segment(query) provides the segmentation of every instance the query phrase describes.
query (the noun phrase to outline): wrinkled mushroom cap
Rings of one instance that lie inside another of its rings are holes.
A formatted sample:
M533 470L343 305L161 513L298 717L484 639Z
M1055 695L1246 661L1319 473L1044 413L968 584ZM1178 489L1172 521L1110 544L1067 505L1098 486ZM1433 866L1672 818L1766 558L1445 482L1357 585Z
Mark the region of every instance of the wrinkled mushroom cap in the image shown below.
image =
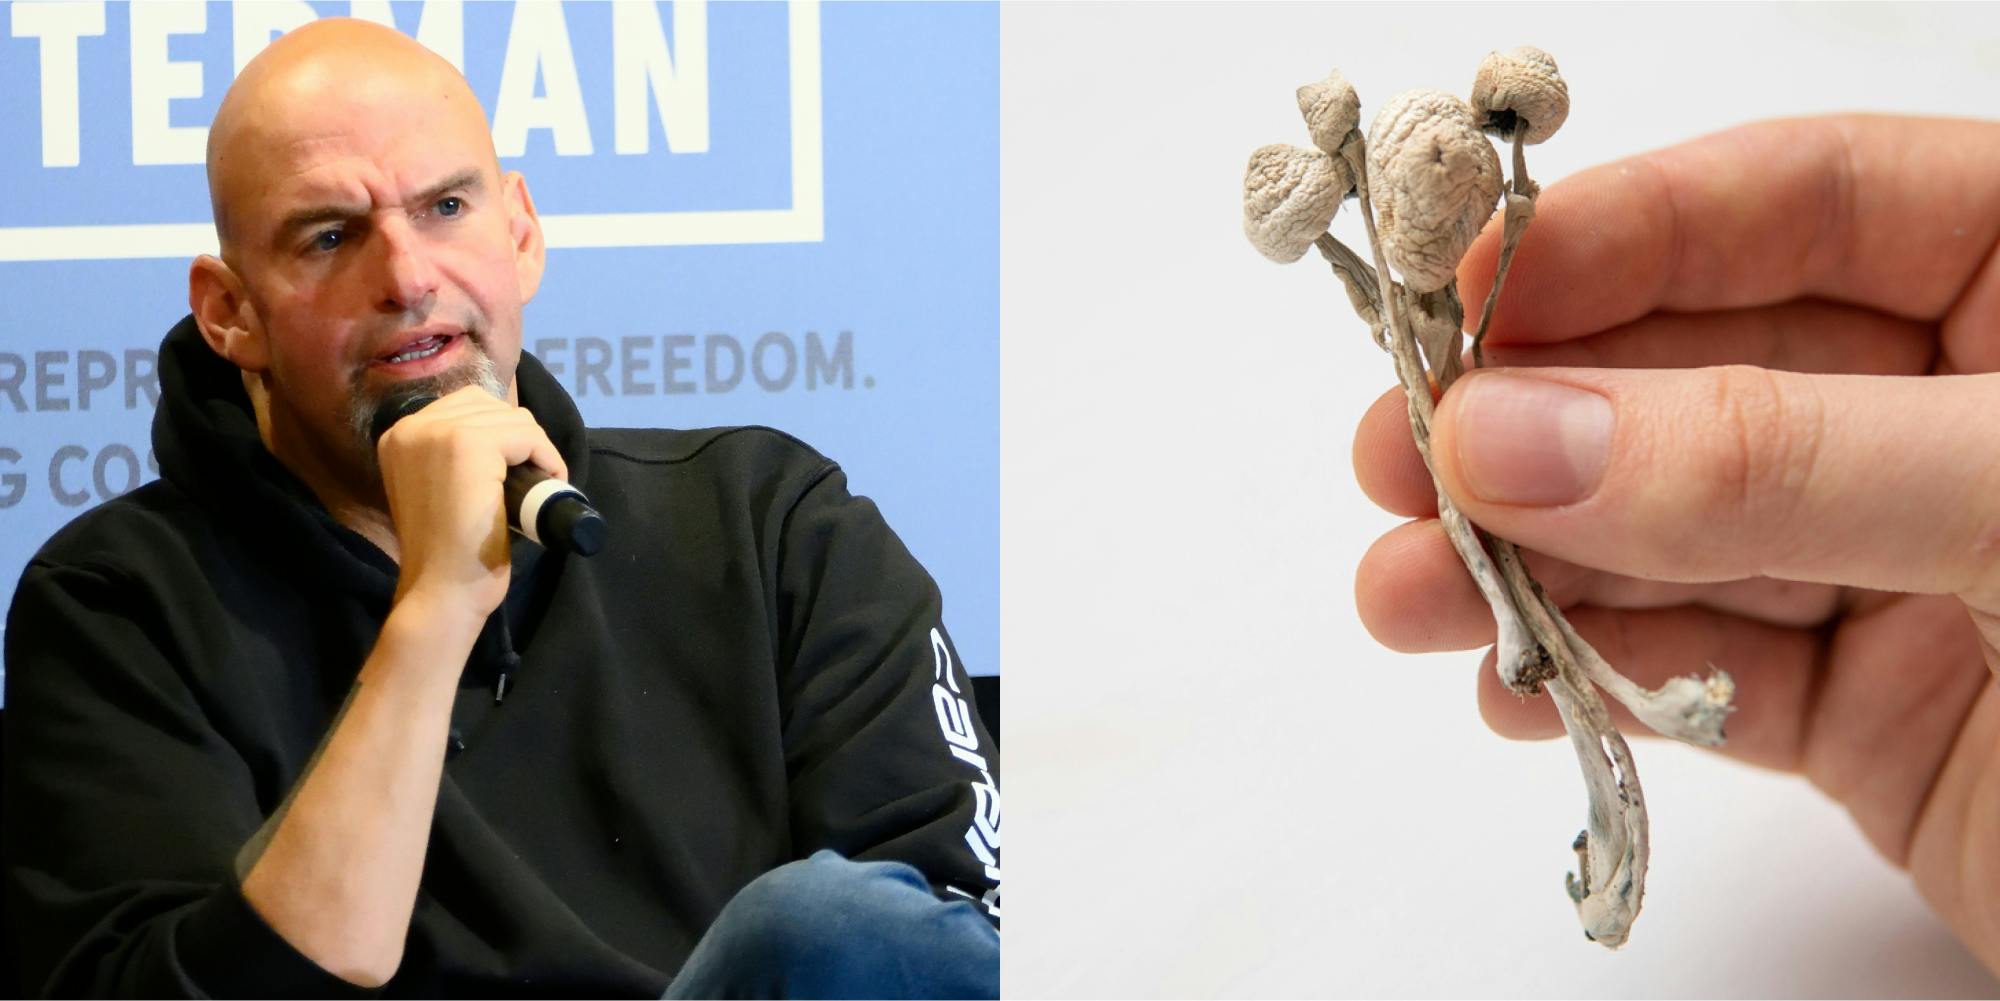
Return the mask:
M1275 143L1260 148L1252 154L1245 174L1244 201L1244 230L1251 243L1268 258L1281 264L1297 261L1322 233L1326 232L1344 195L1354 186L1350 170L1345 162L1320 150Z
M1326 153L1337 156L1348 134L1358 126L1360 117L1358 93L1337 69L1322 80L1299 87L1296 92L1299 108L1307 123L1314 145Z
M1524 45L1506 53L1490 52L1479 68L1473 87L1471 105L1480 116L1480 127L1504 139L1512 140L1514 131L1525 123L1524 144L1539 144L1552 136L1566 120L1569 108L1568 90L1551 55L1539 49Z
M1368 136L1369 185L1384 255L1412 293L1433 292L1454 280L1456 265L1495 210L1503 187L1498 155L1476 125L1472 110L1456 96L1436 90L1415 90L1396 95L1380 109Z

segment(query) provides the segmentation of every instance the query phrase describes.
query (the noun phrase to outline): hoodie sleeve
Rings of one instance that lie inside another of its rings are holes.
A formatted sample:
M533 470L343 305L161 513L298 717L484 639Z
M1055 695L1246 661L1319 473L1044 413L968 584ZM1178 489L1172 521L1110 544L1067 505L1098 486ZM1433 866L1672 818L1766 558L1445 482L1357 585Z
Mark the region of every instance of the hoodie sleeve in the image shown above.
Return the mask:
M905 861L925 873L940 898L973 900L997 924L1000 913L1000 805L997 750L975 711L969 679L944 628L940 590L867 498L849 495L844 473L829 464L809 483L784 518L778 563L784 739L790 776L793 830L800 853L829 847L853 859Z
M188 997L267 996L364 996L368 993L328 973L291 947L244 901L233 871L236 853L263 822L249 767L209 724L197 698L174 667L165 628L140 590L105 572L36 563L24 574L9 612L5 637L5 883L7 920L20 986L27 995Z

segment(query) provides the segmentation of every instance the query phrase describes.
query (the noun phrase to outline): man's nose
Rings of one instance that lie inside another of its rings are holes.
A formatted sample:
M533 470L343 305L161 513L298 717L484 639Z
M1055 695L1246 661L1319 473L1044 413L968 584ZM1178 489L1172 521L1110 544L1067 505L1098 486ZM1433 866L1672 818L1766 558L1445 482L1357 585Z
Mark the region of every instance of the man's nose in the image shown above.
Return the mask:
M399 312L423 312L428 308L439 284L439 275L423 236L405 220L390 220L378 229L383 302L383 308Z

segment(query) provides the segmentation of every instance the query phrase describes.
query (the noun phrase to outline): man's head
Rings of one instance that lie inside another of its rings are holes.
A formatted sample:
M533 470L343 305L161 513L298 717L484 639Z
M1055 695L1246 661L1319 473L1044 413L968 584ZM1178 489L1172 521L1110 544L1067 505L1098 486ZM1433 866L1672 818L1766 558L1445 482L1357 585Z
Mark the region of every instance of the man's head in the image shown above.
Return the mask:
M538 287L544 260L542 233L525 183L518 174L500 172L483 111L463 78L448 62L392 29L364 21L328 18L281 36L247 65L224 97L209 136L207 170L222 257L199 257L190 271L190 306L211 348L243 370L267 446L310 480L332 477L349 492L373 493L373 450L364 437L376 405L394 387L422 377L442 391L480 382L510 400L521 346L522 308Z

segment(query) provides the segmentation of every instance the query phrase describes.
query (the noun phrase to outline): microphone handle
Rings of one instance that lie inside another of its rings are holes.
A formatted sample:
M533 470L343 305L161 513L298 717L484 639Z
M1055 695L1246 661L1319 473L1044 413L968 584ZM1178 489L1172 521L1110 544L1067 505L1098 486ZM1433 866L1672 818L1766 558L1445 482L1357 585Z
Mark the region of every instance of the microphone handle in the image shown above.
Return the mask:
M521 464L510 467L504 482L505 508L510 529L545 547L566 550L580 556L590 556L601 550L606 534L606 522L579 490L532 465Z

